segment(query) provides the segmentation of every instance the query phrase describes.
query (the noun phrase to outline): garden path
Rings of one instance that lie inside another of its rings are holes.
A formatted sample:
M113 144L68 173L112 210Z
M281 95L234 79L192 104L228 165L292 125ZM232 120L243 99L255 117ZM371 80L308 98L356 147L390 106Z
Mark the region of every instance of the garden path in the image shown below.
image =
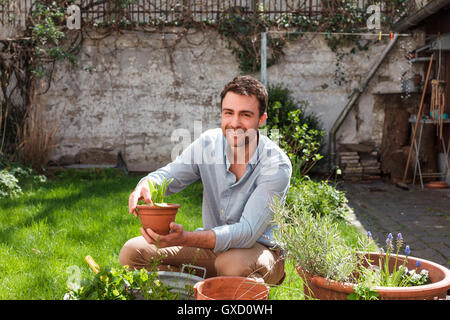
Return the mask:
M394 239L399 231L411 249L411 256L419 257L432 261L450 268L450 188L444 189L422 189L418 186L409 185L409 190L400 189L390 182L379 181L367 183L344 182L339 182L338 189L344 190L349 201L349 205L354 211L356 219L355 223L367 231L371 231L373 237L380 246L385 246L385 240L388 234L392 232Z

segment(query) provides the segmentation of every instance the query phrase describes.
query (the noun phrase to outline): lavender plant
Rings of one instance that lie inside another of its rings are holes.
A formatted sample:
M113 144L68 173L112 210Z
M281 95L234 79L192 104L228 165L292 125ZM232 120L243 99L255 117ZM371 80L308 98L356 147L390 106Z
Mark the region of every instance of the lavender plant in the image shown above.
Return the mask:
M272 204L272 209L274 213L274 220L278 227L275 237L278 244L290 258L297 262L299 267L311 274L318 275L336 281L356 281L354 276L358 266L362 264L364 256L357 252L368 252L369 243L365 237L359 238L360 242L357 247L349 246L342 237L335 219L333 216L329 215L320 216L315 214L299 203L295 202L282 204L276 197Z

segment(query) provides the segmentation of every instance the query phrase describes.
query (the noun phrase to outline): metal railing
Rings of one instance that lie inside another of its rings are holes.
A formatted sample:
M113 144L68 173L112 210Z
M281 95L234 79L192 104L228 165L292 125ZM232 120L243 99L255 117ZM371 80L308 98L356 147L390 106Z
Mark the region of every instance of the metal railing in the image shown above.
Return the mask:
M183 21L187 19L194 21L214 20L231 7L240 7L247 14L264 14L273 19L285 14L296 14L310 17L333 13L337 8L342 7L343 0L214 0L78 0L74 3L80 6L82 24L102 23L124 18L131 24L144 24L163 19L168 22ZM38 0L0 0L0 25L17 24L24 26L33 5ZM380 1L372 0L355 0L354 4L363 9ZM390 10L389 0L381 1L381 12L386 12Z

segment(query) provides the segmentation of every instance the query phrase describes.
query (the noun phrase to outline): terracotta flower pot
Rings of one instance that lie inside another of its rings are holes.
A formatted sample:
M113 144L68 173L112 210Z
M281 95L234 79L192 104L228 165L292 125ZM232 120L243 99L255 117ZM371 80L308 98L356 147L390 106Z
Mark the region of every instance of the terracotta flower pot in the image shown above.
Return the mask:
M194 287L194 295L196 300L267 300L269 295L269 287L262 283L250 278L243 277L221 276L216 277L212 277L196 283Z
M426 260L414 257L408 256L406 267L410 270L415 269L419 272L423 269L428 270L431 284L409 287L386 287L378 286L373 288L379 295L379 299L384 300L428 300L445 299L447 291L450 287L450 270L436 263ZM319 276L312 275L297 267L298 272L304 281L304 293L310 297L322 300L345 300L349 294L353 293L354 284L350 283L333 281ZM378 265L380 254L376 253L368 253L367 255L374 265ZM402 265L406 256L399 255L397 266ZM389 265L391 271L394 265L395 256L391 256ZM416 268L416 262L420 261L420 267ZM381 257L385 257L384 253Z
M447 183L444 181L431 181L424 186L431 189L438 189L447 188L449 187Z
M146 205L137 205L137 211L141 221L143 227L151 229L158 234L163 235L167 235L169 232L169 224L175 221L175 217L180 206L181 205L175 204L168 204L167 207L162 207Z

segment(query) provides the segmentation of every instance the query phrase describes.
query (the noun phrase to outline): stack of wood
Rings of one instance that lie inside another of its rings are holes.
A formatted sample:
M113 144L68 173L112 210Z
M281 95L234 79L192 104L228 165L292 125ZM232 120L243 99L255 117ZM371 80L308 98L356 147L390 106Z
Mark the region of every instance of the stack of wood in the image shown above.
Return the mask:
M345 152L340 152L340 167L342 168L343 180L356 181L361 180L363 173L363 169L360 162L360 158L358 152L349 151Z
M345 180L351 181L372 180L376 180L381 179L381 165L378 159L378 151L371 151L370 153L351 151L347 151L345 152L340 152L340 167L342 168L343 178Z
M367 154L361 154L360 157L360 162L363 168L363 174L362 179L365 180L376 180L381 179L381 164L378 160L378 153L377 151L373 151Z

